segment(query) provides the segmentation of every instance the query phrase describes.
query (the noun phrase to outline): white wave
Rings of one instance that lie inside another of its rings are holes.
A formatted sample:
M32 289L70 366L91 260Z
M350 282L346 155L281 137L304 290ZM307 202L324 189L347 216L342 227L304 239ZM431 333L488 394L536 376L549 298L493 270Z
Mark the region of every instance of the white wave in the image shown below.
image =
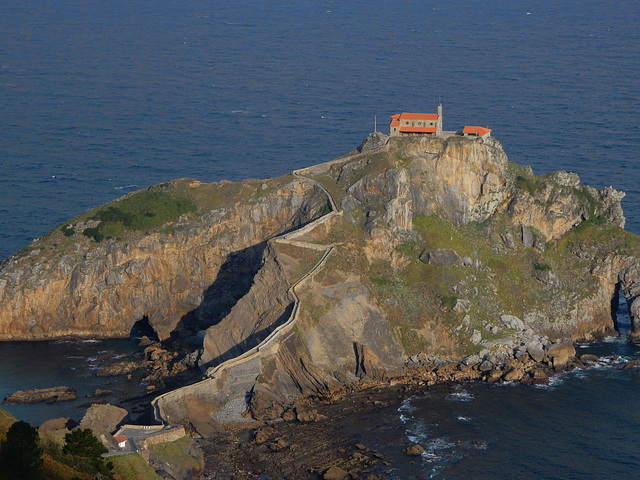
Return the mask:
M469 402L473 400L474 396L468 392L466 391L460 391L462 392L457 392L449 394L446 397L447 400L451 400L463 402Z
M115 190L132 189L136 188L139 186L136 184L129 184L131 185L127 185L114 187Z

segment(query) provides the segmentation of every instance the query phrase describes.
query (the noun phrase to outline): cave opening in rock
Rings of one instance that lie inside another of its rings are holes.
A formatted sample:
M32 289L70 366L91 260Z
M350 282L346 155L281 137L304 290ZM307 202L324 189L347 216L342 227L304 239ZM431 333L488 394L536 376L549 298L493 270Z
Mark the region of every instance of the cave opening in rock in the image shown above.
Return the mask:
M130 332L130 338L137 340L139 340L144 336L155 342L159 341L159 338L155 330L151 325L149 321L148 316L145 315L142 319L136 322L133 326Z
M611 305L611 315L615 329L621 337L626 337L631 329L631 321L628 306L620 284L618 283L615 288L615 292L612 298Z

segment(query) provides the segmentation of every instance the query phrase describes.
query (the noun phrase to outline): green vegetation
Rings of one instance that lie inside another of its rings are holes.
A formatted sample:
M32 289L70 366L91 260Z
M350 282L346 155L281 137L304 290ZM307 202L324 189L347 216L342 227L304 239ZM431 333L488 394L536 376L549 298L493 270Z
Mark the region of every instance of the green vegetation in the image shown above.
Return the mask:
M79 428L65 435L65 445L62 453L95 459L100 459L101 455L109 451L100 442L89 428L83 429L79 429Z
M178 191L164 190L160 186L137 192L120 200L114 204L110 204L92 211L87 220L99 221L98 226L84 229L83 234L99 242L103 239L117 236L126 230L150 230L176 220L183 214L195 211L196 207L185 195ZM62 232L66 235L68 228Z
M64 446L52 440L41 442L44 452L51 460L51 468L59 473L60 478L69 478L64 476L64 472L76 472L75 476L104 479L106 480L114 478L111 471L113 467L112 461L105 462L101 455L108 450L101 444L90 429L77 429L66 434Z
M332 210L330 202L325 203L327 204L322 205L317 213L321 216L323 216L331 212Z
M168 464L177 464L190 466L194 471L198 472L202 470L204 466L204 461L202 457L194 458L190 453L191 447L193 444L193 440L189 437L184 437L175 441L152 445L149 448L158 458Z
M110 458L113 463L113 473L116 480L159 480L160 478L149 464L144 459L140 454L131 454L127 455L119 455Z
M4 479L11 480L33 480L43 478L43 468L42 451L39 444L39 438L38 431L28 423L23 421L17 421L8 429L5 439L0 448L0 474Z
M534 270L543 271L547 271L551 270L551 268L549 264L542 262L535 262L533 265Z

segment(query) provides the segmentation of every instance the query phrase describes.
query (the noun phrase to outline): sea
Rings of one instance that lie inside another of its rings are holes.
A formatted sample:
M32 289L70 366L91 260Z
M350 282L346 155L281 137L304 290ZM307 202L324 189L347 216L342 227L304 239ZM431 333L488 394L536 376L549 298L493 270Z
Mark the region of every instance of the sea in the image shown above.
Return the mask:
M578 173L583 183L598 187L612 186L627 193L622 202L629 231L640 234L640 188L637 168L640 145L640 2L580 0L504 0L482 3L463 1L247 0L240 2L193 0L7 0L0 3L0 259L8 257L54 227L83 212L132 191L183 176L207 182L272 177L334 158L355 148L372 130L388 131L389 116L402 111L433 112L442 101L445 130L456 130L465 125L489 126L512 160L532 167L537 175L562 169ZM583 350L600 352L605 360L597 368L560 375L549 387L465 385L462 391L411 397L386 417L384 447L418 441L428 448L420 462L398 461L392 472L398 478L640 478L640 451L635 442L639 428L640 377L635 370L617 370L617 363L640 356L622 335ZM67 384L82 391L76 404L6 408L34 425L53 416L81 415L83 401L105 381L94 381L95 361L138 351L136 341L8 343L0 344L0 396L18 388ZM115 397L132 388L125 384L113 386Z

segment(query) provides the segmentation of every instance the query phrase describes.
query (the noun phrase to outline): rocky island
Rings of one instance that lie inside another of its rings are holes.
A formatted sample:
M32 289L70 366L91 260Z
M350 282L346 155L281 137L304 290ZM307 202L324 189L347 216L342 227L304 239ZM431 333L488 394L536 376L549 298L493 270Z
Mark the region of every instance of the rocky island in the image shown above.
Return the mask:
M511 163L495 137L391 137L375 133L348 155L274 179L206 184L184 178L133 193L64 223L3 263L0 269L0 340L126 337L139 322L153 329L160 341L146 348L143 365L114 365L125 374L136 368L147 368L150 390L165 389L152 403L157 421L186 424L202 435L211 434L214 424L255 420L323 421L323 413L308 407L303 398L333 398L374 385L430 385L447 380L544 382L554 372L587 364L590 359L576 357L574 342L587 342L617 334L615 314L620 293L626 297L633 323L630 340L640 339L640 238L624 230L620 191L583 186L575 173L560 172L535 177L530 168ZM186 372L202 372L203 380L174 388Z

